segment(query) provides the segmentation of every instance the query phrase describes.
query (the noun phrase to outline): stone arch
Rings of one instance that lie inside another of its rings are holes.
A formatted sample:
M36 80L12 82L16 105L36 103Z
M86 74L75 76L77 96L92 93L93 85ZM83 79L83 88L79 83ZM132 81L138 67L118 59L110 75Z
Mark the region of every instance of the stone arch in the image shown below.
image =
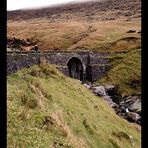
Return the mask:
M67 67L68 65L69 72L69 76L73 78L78 79L82 81L83 81L84 77L83 79L83 66L82 62L79 58L75 57L72 57L68 62Z

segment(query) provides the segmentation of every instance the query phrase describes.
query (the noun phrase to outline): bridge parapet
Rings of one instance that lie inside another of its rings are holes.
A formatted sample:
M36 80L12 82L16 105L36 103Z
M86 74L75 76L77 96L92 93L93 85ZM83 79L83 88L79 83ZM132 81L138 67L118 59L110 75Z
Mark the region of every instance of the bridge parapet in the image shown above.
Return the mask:
M36 53L30 52L32 53L24 52L8 52L7 55L7 74L10 74L15 72L20 69L34 65L41 64L43 61L44 58L44 62L57 65L58 69L65 74L65 75L70 76L69 71L68 62L74 57L78 58L81 62L83 67L83 76L84 80L87 79L93 81L97 80L97 79L102 77L110 68L108 56L111 54L106 52L99 53L95 52L46 52Z

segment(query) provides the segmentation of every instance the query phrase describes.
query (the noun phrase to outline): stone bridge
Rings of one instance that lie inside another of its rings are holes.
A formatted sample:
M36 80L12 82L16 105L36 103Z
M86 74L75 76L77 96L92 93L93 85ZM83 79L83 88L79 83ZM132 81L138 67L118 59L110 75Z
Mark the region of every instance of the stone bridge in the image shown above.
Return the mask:
M55 64L58 69L63 73L68 76L78 79L82 81L87 80L91 81L95 81L100 78L110 69L111 65L109 64L109 60L108 55L109 57L110 53L104 52L99 52L101 53L95 52L60 52L56 51L58 52L45 52L37 53L29 52L31 53L25 52L7 52L7 74L10 74L16 72L17 70L37 64L42 64L40 63L44 62L52 64Z

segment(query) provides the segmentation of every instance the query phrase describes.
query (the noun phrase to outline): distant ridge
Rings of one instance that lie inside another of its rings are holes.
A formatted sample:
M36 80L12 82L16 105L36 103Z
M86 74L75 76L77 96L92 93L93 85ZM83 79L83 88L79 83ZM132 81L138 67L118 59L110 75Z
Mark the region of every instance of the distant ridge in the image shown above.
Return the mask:
M135 14L140 14L141 12L141 1L139 0L102 0L104 1L97 0L93 1L79 3L63 4L61 5L44 8L34 9L19 10L13 11L8 11L7 14L7 19L10 20L18 20L27 19L40 18L45 17L50 18L51 15L61 15L65 13L73 13L71 14L79 13L83 13L87 14L91 13L95 13L99 11L101 11L105 12L109 10L111 11L115 11L122 10L122 12L125 10L128 16L137 13ZM119 15L125 15L125 14L120 12Z

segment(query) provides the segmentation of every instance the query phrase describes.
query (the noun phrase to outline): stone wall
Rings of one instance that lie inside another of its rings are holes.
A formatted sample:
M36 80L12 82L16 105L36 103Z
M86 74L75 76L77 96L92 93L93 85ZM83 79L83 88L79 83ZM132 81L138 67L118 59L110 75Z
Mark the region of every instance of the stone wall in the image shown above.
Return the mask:
M25 68L30 67L32 66L40 63L40 59L39 55L35 54L30 55L32 54L10 54L8 55L7 56L7 74L10 74L16 72L18 70L27 67Z
M92 65L87 67L87 78L86 79L93 82L94 81L98 80L99 79L107 73L110 69L112 65L108 64L109 65L101 65L97 64L99 65Z
M71 59L74 57L78 58L81 62L83 67L83 76L84 80L89 80L94 81L101 77L109 70L110 66L109 64L108 66L109 61L107 57L110 54L108 53L104 53L86 52L61 52L53 53L55 52L36 53L29 53L26 52L22 53L7 53L7 74L10 74L15 72L20 69L44 62L57 65L57 68L63 73L68 76L69 76L69 70L67 65L70 59Z

